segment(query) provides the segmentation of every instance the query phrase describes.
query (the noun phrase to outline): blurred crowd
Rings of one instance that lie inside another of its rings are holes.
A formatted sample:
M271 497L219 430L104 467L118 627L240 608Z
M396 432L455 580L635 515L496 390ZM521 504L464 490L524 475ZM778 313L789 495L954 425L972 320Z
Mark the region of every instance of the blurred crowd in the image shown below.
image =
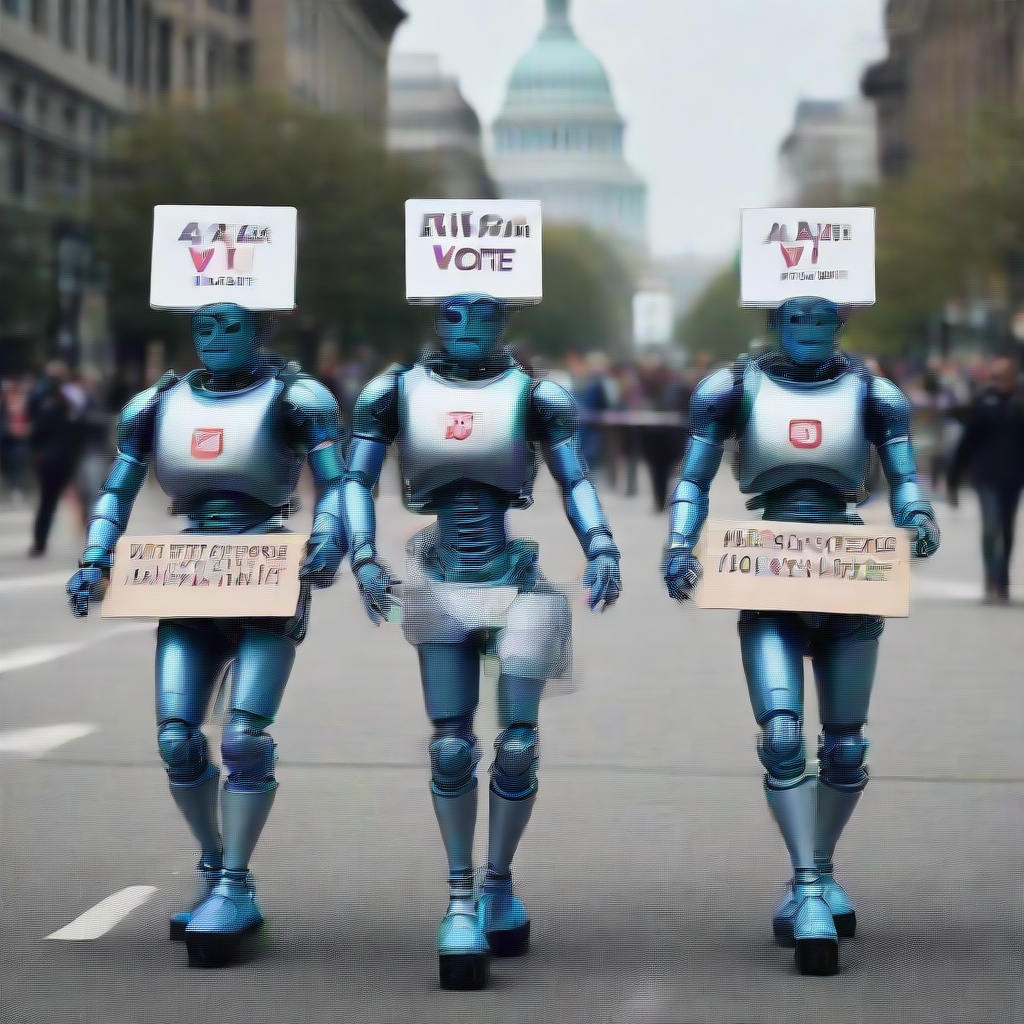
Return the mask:
M884 364L870 356L865 359L872 371L896 382L915 408L915 440L922 477L930 481L932 491L955 504L961 483L967 479L977 492L983 516L983 545L988 597L995 601L1008 594L1008 566L1018 499L1024 484L1024 397L1018 364L1011 360L978 355L962 358L903 359ZM32 494L37 502L30 556L44 555L57 506L66 495L84 525L100 489L114 449L114 425L121 407L150 381L145 372L128 368L107 379L91 366L72 372L66 364L54 360L39 374L2 380L0 465L5 501L26 502ZM543 371L572 392L581 410L583 454L603 485L634 497L646 489L655 513L664 512L688 441L690 398L699 381L720 366L701 354L682 365L676 352L656 353L618 362L599 352L571 355L562 364ZM368 347L341 358L335 345L322 346L314 372L334 393L346 423L359 392L378 367ZM886 489L875 459L867 491L880 496ZM765 349L765 342L753 341L749 354L754 357Z

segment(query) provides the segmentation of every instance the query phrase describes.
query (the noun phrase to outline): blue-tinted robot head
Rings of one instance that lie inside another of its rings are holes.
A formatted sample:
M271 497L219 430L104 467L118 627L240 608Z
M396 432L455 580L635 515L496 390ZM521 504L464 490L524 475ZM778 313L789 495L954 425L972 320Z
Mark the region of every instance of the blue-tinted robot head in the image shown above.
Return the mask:
M258 353L262 342L257 314L234 303L218 303L202 307L193 314L192 325L193 340L199 357L204 366L215 375L229 375L253 369L258 361Z
M436 328L446 352L457 362L470 365L484 361L499 344L510 317L510 311L506 302L483 294L470 293L450 297L444 300L438 310Z
M844 322L838 306L831 301L813 297L802 297L788 300L771 313L768 326L778 335L782 351L789 360L801 366L816 366L827 362L834 354L838 337Z

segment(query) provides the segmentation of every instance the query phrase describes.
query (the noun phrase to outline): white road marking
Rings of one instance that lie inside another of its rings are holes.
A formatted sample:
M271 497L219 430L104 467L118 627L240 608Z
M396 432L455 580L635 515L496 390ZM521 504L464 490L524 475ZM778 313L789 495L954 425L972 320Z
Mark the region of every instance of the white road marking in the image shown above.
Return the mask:
M47 726L0 732L0 752L22 754L31 757L39 757L58 747L96 731L97 726L80 723L67 723L58 725Z
M128 624L96 632L85 640L55 644L36 645L15 650L0 656L0 676L13 672L49 662L67 656L87 647L121 635L141 632L154 629L154 624L148 621Z
M67 582L73 574L74 568L65 571L45 574L36 574L8 579L0 580L0 593L17 592L28 589L48 587L57 587Z
M981 583L977 582L931 579L920 579L912 582L912 596L924 598L931 600L970 601L981 601L983 594L983 588ZM1024 598L1024 588L1011 587L1011 596L1016 600Z
M133 911L144 904L158 891L155 886L130 886L119 891L106 898L64 927L45 937L49 940L78 941L87 941L97 939L113 928Z

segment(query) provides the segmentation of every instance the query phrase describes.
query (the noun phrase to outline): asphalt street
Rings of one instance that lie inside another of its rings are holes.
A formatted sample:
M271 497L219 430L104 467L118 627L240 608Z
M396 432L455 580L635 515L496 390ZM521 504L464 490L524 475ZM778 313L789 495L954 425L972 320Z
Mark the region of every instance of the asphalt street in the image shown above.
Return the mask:
M527 959L495 962L486 992L441 992L432 941L446 902L444 857L428 794L427 736L414 653L394 623L376 630L364 617L350 573L318 595L277 724L280 794L253 864L268 925L238 963L220 972L189 969L184 948L167 940L167 918L189 892L196 851L172 804L156 749L153 715L153 623L70 617L62 590L82 543L70 511L64 508L48 558L28 561L29 512L0 508L0 1018L10 1024L81 1022L537 1021L667 1024L921 1021L1008 1024L1024 1017L1024 589L1010 608L981 607L977 508L966 493L958 511L938 505L944 545L934 560L915 569L913 614L887 623L869 729L872 781L837 854L838 872L858 903L859 934L841 947L841 974L827 979L798 976L791 953L772 944L769 912L789 873L786 852L765 808L733 613L678 606L665 596L657 571L666 520L650 512L647 496L629 499L602 490L623 558L624 596L603 617L578 606L575 625L577 679L542 705L541 797L516 864L518 885L533 916L533 943ZM540 541L543 569L556 581L576 578L584 566L553 483L543 474L532 509L512 514L514 532ZM390 465L379 500L381 551L400 567L405 540L426 523L402 510ZM173 529L158 490L146 488L129 531L142 534ZM713 491L712 516L743 512L727 471ZM491 686L485 681L478 731L486 749L497 730ZM1015 558L1015 579L1024 584L1024 543Z

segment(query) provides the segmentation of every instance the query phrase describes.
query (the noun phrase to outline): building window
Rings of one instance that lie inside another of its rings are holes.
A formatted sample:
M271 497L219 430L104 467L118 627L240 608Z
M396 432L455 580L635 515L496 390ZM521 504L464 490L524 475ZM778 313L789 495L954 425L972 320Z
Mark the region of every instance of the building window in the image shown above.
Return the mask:
M215 95L221 85L221 73L220 68L225 44L222 37L212 32L207 39L206 54L206 87L208 95Z
M222 12L226 12L228 8L227 0L208 0L208 5L211 10Z
M153 63L153 16L150 4L143 2L141 24L141 46L139 80L140 88L145 92L151 92L153 83L152 67Z
M251 0L235 0L235 10L237 15L241 17L250 17L252 9L252 4Z
M124 79L130 85L134 84L136 75L136 52L135 41L137 20L135 0L125 0L124 17Z
M20 17L21 11L21 0L3 0L2 8L5 14L15 17Z
M47 124L49 116L49 103L48 98L45 94L39 93L36 98L36 121L38 125L45 128Z
M187 35L183 41L184 57L184 66L185 86L187 90L191 91L195 89L196 85L196 53L195 38L191 35Z
M58 33L62 46L69 51L74 51L76 44L76 11L75 0L59 0L58 9Z
M119 62L120 0L107 0L108 20L107 65L112 74L117 75Z
M76 137L78 124L77 111L70 103L64 106L63 114L65 133L72 138Z
M30 11L30 19L33 29L41 34L46 34L49 28L48 9L48 0L31 0Z
M62 192L66 198L74 198L78 196L79 190L81 171L79 158L71 156L67 158L64 164L62 187Z
M160 18L157 23L157 91L163 95L171 91L172 84L173 22L166 18Z
M251 84L253 76L253 44L247 41L236 44L235 51L235 70L237 81L245 86Z
M98 0L86 0L85 29L85 50L87 59L94 63L98 60L99 52L99 19Z
M28 168L28 151L27 144L24 138L17 138L13 142L10 152L9 173L9 185L10 193L16 197L24 197L27 190Z
M17 118L23 119L25 115L26 99L26 90L23 84L19 82L15 82L11 84L9 91L10 103L12 111Z

